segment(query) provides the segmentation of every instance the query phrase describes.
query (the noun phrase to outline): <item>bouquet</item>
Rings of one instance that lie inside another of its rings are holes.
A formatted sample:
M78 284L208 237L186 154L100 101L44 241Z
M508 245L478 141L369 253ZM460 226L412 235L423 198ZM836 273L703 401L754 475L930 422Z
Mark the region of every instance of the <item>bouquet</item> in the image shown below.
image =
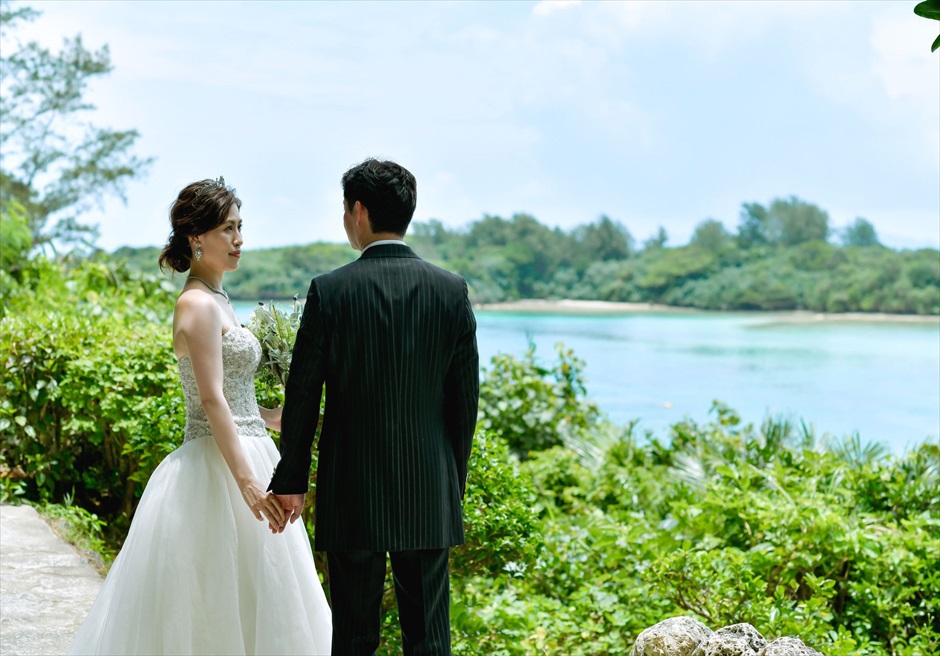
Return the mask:
M279 308L272 301L269 305L261 302L250 315L248 327L261 344L262 354L256 375L260 376L270 382L279 385L283 391L286 386L293 348L300 322L302 307L295 294L289 313Z

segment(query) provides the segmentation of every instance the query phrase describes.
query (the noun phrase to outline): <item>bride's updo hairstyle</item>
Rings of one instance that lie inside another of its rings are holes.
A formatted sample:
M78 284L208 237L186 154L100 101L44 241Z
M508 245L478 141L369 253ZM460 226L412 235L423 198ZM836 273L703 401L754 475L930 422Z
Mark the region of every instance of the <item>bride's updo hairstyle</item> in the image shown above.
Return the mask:
M203 234L221 225L226 219L233 204L241 209L241 200L235 196L235 189L225 185L224 178L220 176L217 180L202 180L190 184L180 191L169 212L171 227L171 233L158 259L161 270L171 270L182 273L190 269L192 250L189 239Z

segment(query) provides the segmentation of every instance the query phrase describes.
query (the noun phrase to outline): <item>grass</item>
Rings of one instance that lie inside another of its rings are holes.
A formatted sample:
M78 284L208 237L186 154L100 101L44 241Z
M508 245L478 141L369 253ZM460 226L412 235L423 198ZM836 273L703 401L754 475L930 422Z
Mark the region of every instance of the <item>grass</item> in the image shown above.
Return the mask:
M71 495L66 495L62 504L44 502L33 504L37 511L50 526L56 534L79 551L82 555L102 576L106 575L118 551L106 541L103 530L107 524L95 514L73 504Z

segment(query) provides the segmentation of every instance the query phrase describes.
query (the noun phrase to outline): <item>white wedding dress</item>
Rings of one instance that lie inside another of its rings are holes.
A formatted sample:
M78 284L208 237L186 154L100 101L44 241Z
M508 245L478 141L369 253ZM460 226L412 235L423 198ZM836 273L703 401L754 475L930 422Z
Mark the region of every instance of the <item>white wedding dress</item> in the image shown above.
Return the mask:
M69 648L69 654L202 654L223 655L330 654L331 614L315 570L310 542L301 522L290 524L282 534L271 534L266 522L258 521L247 506L210 432L208 421L202 408L189 358L179 360L179 373L185 397L187 416L184 442L155 469L140 500L125 543L116 558L92 608ZM229 330L222 339L224 395L230 407L247 456L259 481L265 482L280 458L259 414L252 379L260 358L260 346L250 330L239 327Z

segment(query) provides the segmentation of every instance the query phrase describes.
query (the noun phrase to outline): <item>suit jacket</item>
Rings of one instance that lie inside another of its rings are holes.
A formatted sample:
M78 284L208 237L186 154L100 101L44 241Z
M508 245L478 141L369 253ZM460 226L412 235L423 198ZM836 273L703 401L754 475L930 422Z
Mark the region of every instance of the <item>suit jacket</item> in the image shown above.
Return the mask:
M326 390L324 419L320 436L316 482L315 548L319 551L392 551L444 548L464 542L461 506L478 406L479 376L476 325L464 279L424 261L405 245L389 244L368 248L357 261L312 280L293 352L282 419L279 461L269 489L280 494L307 492L312 445L318 421L322 389Z

